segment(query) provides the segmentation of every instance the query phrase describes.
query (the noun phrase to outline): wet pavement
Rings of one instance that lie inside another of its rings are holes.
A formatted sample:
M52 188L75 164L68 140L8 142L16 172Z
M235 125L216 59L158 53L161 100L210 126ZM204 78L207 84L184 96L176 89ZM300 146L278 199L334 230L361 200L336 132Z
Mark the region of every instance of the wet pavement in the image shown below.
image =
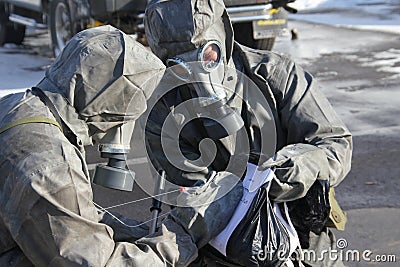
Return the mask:
M400 115L400 35L371 31L358 30L292 21L290 26L298 29L300 39L293 41L283 38L275 45L275 50L292 56L319 81L321 88L341 118L353 133L354 149L351 172L335 191L339 202L348 215L348 223L345 232L337 232L337 237L345 240L348 245L341 250L343 256L355 249L360 255L364 252L368 255L357 260L347 259L346 266L397 266L400 259L400 229L397 222L400 218ZM387 262L395 255L396 263Z

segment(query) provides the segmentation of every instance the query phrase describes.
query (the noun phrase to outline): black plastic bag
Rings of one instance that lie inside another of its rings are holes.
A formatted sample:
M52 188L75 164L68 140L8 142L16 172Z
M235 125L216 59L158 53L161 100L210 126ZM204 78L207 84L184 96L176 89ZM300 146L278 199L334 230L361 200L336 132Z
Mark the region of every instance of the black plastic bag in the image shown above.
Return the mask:
M251 204L249 209L230 237L227 244L226 257L211 246L207 248L213 255L217 262L222 263L227 266L269 266L280 267L289 257L290 249L289 232L278 217L273 209L273 203L269 200L268 193L268 183L259 189Z
M319 235L326 225L329 218L330 210L331 209L329 199L329 187L330 189L329 181L325 180L316 180L304 197L288 203L289 212L293 225L298 233L300 244L303 249L309 248L309 233L312 232Z

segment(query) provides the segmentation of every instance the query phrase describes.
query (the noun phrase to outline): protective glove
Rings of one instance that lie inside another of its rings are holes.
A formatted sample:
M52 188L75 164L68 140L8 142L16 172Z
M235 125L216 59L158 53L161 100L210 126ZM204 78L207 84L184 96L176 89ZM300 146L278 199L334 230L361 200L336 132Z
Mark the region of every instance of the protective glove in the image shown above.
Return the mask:
M123 242L121 241L129 242L133 242L149 234L149 227L141 222L136 220L125 217L118 213L113 212L112 214L105 212L100 212L99 214L100 218L100 222L105 224L109 226L113 229L114 233L113 239L118 242Z
M300 242L302 248L306 249L309 248L309 235L311 231L319 236L324 229L329 218L330 210L331 209L329 199L329 189L330 185L328 180L317 180L304 197L288 203L289 211L292 222L298 234Z
M198 249L207 244L212 238L218 234L225 228L242 197L243 191L243 187L242 183L238 177L228 172L219 172L211 177L204 185L189 188L183 191L178 197L177 201L178 205L171 210L171 217L185 229L191 236Z

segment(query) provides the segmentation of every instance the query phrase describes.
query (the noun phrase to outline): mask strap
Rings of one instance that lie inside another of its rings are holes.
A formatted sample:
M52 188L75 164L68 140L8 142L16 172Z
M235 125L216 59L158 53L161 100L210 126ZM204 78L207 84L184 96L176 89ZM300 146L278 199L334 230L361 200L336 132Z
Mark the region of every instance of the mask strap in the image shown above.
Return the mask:
M30 123L44 123L51 124L57 126L60 130L62 133L62 128L57 121L44 117L36 116L32 116L34 117L29 117L20 119L13 121L0 129L0 134L14 127L25 124Z

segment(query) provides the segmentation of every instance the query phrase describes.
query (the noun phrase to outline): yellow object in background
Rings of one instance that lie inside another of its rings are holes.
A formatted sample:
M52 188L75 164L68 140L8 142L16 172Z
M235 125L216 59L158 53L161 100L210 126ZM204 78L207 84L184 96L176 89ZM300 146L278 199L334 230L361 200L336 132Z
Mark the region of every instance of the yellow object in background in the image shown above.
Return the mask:
M347 222L347 218L346 214L341 208L335 197L335 195L334 188L330 188L329 193L329 199L331 207L330 215L329 216L329 220L327 224L328 227L336 228L337 230L344 231L346 222Z

